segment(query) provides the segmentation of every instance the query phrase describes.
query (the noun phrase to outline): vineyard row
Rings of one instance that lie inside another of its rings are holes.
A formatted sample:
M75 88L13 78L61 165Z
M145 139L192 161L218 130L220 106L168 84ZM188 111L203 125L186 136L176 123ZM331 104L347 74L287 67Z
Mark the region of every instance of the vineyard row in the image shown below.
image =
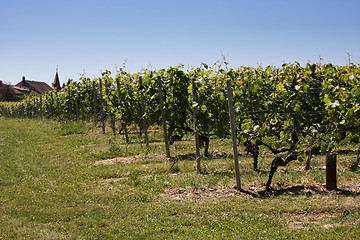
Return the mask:
M323 152L336 152L340 142L346 138L358 142L360 115L360 69L359 65L337 66L332 64L310 63L303 67L299 63L285 64L281 68L271 67L242 67L238 69L225 69L219 64L210 67L205 64L186 73L181 66L155 71L144 69L141 73L131 74L120 68L114 79L109 71L104 71L100 77L93 79L82 76L78 82L70 82L59 92L53 91L41 96L31 96L12 108L2 108L3 115L17 117L43 117L61 120L68 119L93 119L95 123L101 122L105 133L105 122L110 122L115 134L115 121L120 122L124 129L130 125L137 125L145 129L151 125L162 125L170 143L180 138L189 131L193 131L208 144L211 135L223 138L231 136L229 110L234 110L234 124L235 140L245 144L254 157L254 170L256 150L261 144L274 153L288 152L288 161L306 157L305 153L314 141L321 142L320 147ZM229 90L231 90L233 98L229 109Z

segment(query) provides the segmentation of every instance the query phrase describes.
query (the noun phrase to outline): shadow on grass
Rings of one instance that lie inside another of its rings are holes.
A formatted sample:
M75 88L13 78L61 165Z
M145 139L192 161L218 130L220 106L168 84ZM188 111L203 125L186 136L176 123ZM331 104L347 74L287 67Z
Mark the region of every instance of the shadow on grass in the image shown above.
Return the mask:
M210 154L210 155L206 157L202 155L200 157L201 160L209 160L225 158L231 158L232 156L231 154L223 153L217 153L215 154ZM178 154L172 157L172 160L177 160L175 161L184 160L195 160L196 158L196 157L195 153L187 153L185 154Z
M253 191L241 189L240 192L248 195L255 198L271 198L283 195L287 195L300 196L302 195L311 196L315 194L322 195L327 195L331 193L334 193L339 195L354 196L360 196L360 191L358 190L337 189L335 190L329 191L322 185L310 185L312 186L297 185L279 189L261 190L257 191L255 190Z

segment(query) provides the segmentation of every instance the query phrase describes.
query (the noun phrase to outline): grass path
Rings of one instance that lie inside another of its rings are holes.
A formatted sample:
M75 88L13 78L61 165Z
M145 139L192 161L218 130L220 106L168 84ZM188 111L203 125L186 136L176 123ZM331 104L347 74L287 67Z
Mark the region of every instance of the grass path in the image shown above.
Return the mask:
M354 156L340 156L338 176L340 186L348 187L348 191L327 192L321 188L324 177L322 158L315 159L313 170L305 173L296 169L301 167L304 163L295 163L277 174L273 181L278 193L267 196L257 196L251 193L258 193L257 189L263 189L270 160L266 158L259 164L266 171L258 173L251 172L251 157L241 158L242 180L243 188L250 193L238 193L230 188L234 185L232 159L226 158L205 160L202 165L208 170L206 175L195 174L195 164L193 160L182 160L177 163L175 171L169 173L170 163L161 159L146 159L139 161L106 165L95 165L96 160L117 157L123 157L142 154L143 146L140 140L133 139L134 144L126 145L120 136L103 135L87 131L87 125L74 126L80 128L76 134L64 135L64 125L50 121L5 119L0 117L0 239L357 239L360 234L360 197L358 189L360 180L360 172L350 172L345 168L352 160ZM172 152L180 154L185 149L191 149L191 143L184 142L172 147ZM164 154L164 147L156 142L150 154ZM218 141L218 151L226 151L226 144L220 149L222 141Z

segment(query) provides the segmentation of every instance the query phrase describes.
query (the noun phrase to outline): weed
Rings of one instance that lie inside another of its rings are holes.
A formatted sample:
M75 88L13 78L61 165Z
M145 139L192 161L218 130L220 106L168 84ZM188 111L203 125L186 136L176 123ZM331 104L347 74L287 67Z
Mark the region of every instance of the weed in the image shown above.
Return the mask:
M109 155L112 156L121 156L121 155L123 152L122 148L120 146L116 145L112 145L114 144L110 145L109 149L108 150Z
M85 122L82 121L76 122L69 121L65 121L60 123L59 133L63 136L67 135L78 134L82 134L86 132L86 126Z
M180 172L180 167L177 165L175 165L171 167L169 171L171 172L169 173L176 173Z

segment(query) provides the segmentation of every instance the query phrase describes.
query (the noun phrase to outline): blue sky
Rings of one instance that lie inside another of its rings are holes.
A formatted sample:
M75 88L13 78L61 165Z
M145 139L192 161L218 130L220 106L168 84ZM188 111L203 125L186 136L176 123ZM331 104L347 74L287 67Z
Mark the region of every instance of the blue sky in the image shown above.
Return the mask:
M198 66L203 62L211 64L225 57L231 67L266 65L279 66L285 62L298 61L303 65L309 62L318 62L321 55L323 62L331 62L338 65L346 65L348 52L353 63L360 64L360 0L354 0L230 0L97 0L0 0L0 79L8 83L16 84L25 75L27 79L40 80L51 84L58 64L60 81L65 83L69 77L77 81L82 73L91 78L99 76L101 72L107 69L113 72L125 62L126 70L134 74L144 68L160 69L181 64L188 66Z

